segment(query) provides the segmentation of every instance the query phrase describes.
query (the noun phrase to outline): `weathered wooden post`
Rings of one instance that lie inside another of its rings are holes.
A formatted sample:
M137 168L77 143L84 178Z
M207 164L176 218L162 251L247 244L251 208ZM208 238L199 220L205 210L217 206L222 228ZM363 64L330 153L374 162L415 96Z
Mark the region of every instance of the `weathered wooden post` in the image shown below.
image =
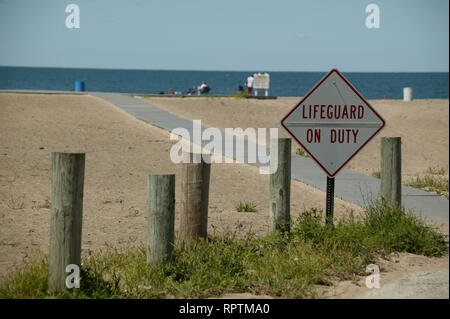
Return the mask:
M290 231L290 196L291 174L291 138L281 138L279 139L271 139L270 152L270 162L272 173L270 175L270 205L269 209L270 213L270 231ZM273 165L276 165L276 170L274 173L274 169Z
M49 259L49 274L48 287L51 292L60 291L66 289L66 267L71 264L77 265L80 268L81 252L82 216L85 161L85 153L54 153L52 155L52 181L51 204L50 248Z
M171 259L173 255L174 235L175 198L175 175L148 175L148 181L147 204L148 227L147 250L147 263L160 263L164 258Z
M181 210L179 236L181 241L188 245L193 241L201 237L206 239L207 234L208 209L210 174L211 164L204 161L204 159L199 160L200 153L191 154L189 163L182 163L181 184ZM193 160L195 156L198 159L196 164Z
M381 140L381 198L396 205L401 205L401 137L383 137Z

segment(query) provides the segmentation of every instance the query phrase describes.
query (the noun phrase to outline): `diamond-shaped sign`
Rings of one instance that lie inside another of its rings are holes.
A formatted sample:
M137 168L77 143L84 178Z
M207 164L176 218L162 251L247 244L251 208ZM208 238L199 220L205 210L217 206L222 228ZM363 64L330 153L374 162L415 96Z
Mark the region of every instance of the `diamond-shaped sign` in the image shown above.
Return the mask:
M282 119L281 124L330 177L334 177L385 125L385 121L345 78L337 69L333 69Z

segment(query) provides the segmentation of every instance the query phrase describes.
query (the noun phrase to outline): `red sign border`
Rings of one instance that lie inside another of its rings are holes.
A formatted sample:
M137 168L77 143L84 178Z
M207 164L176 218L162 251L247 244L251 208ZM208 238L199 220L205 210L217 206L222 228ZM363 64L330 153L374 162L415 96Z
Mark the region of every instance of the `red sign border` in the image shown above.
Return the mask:
M326 173L330 177L334 177L356 154L383 129L385 125L385 121L375 110L348 81L336 68L334 68L318 82L296 106L281 120L281 124L283 128L287 131L314 160ZM335 73L341 77L341 78L354 92L374 113L382 122L382 124L378 130L368 138L364 144L360 147L336 170L334 174L332 174L322 165L318 159L313 156L310 152L295 136L284 124L284 121L313 93L332 73Z

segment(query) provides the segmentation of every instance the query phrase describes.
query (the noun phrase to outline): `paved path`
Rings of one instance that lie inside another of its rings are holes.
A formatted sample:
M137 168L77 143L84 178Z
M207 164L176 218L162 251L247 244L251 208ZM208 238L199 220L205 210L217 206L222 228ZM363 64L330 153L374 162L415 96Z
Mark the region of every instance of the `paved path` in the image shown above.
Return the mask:
M90 94L104 99L124 110L135 117L160 128L170 131L176 128L185 128L193 137L193 121L185 119L164 110L141 99L118 93L94 92L79 92L83 94ZM345 168L335 178L335 195L344 200L364 207L371 200L375 199L379 196L380 180ZM449 222L449 201L442 196L409 187L402 186L402 200L406 209L414 208L416 214L442 221ZM326 175L312 159L292 154L292 178L322 190L326 191ZM257 147L252 141L236 141L238 146L251 147ZM254 163L249 163L260 167L266 164L258 160ZM222 144L222 152L215 153L225 154L225 143ZM28 91L27 92L45 93L50 91ZM233 136L222 133L225 139ZM55 92L50 93L75 93L73 92ZM246 156L243 161L248 162ZM202 127L203 132L207 127ZM208 142L202 142L203 146ZM269 154L267 148L265 154ZM17 92L25 92L24 90Z

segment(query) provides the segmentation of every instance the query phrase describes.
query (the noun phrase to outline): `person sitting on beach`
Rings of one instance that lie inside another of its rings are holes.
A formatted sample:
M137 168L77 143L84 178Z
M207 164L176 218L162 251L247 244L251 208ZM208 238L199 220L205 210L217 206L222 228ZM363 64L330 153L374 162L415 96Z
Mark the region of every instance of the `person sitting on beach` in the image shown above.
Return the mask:
M210 90L209 86L207 85L206 81L203 81L201 85L201 86L198 87L198 95L208 93Z
M244 87L242 85L238 85L238 86L239 87L235 88L234 92L237 93L243 93L244 91Z
M188 88L187 93L187 95L194 95L196 92L196 90L195 86L191 88Z

